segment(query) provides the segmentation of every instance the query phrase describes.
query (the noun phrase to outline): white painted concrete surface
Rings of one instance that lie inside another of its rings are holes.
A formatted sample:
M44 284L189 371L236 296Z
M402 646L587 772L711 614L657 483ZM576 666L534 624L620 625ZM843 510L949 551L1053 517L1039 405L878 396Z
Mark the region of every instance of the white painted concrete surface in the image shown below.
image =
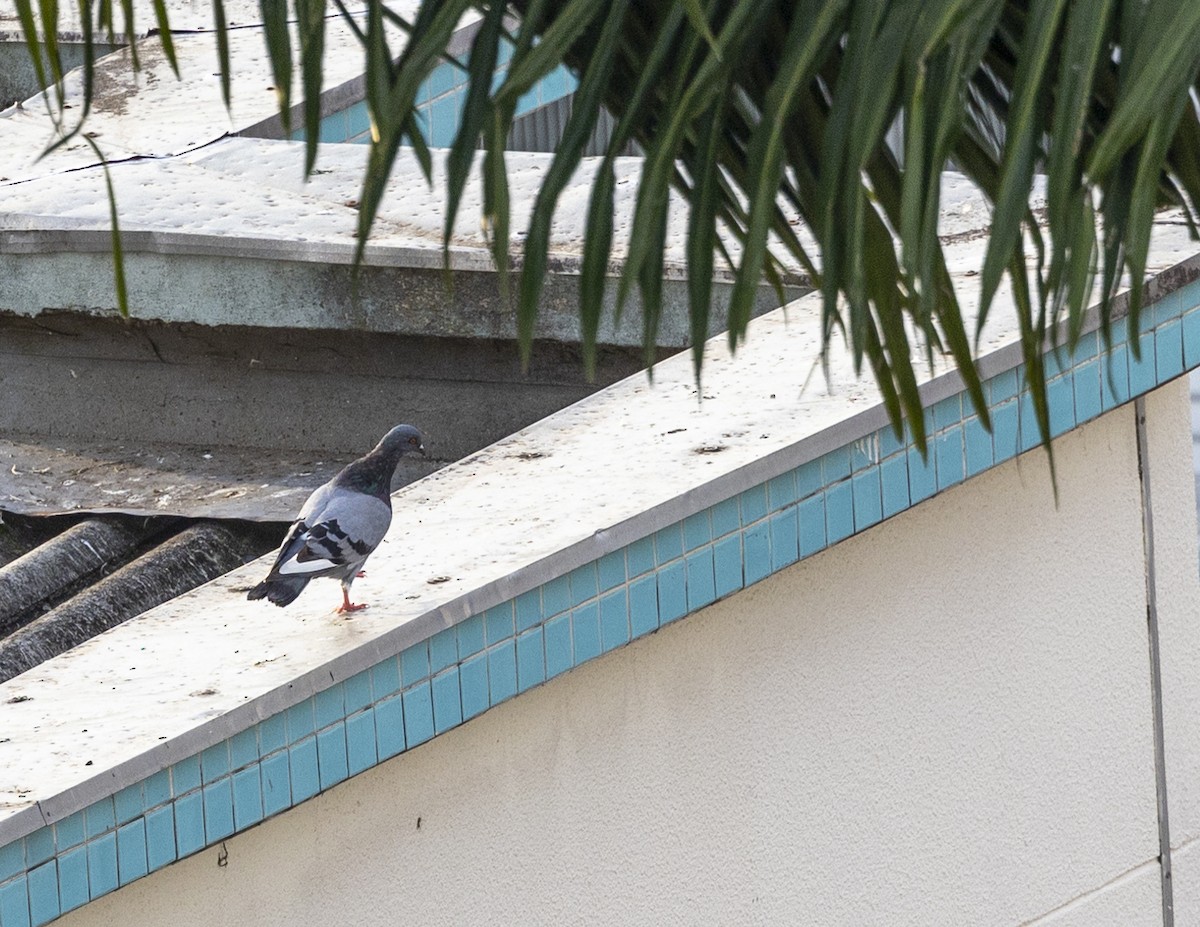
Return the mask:
M1128 405L1057 441L1058 508L1041 451L1004 465L662 631L561 677L228 842L227 866L210 849L65 916L63 925L260 923L453 924L981 924L1128 925L1162 923L1141 502L1133 407ZM1195 787L1200 742L1195 733L1195 536L1183 517L1192 508L1188 434L1177 427L1187 414L1186 382L1180 379L1147 400L1160 579L1171 812L1185 850L1179 861L1180 923L1200 923L1193 836L1200 823Z

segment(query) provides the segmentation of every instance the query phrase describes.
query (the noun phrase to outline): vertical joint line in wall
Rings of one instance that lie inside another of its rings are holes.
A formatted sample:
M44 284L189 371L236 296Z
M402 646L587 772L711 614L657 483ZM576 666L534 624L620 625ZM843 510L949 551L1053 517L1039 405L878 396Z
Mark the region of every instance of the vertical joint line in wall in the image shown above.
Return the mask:
M1173 895L1166 779L1158 621L1157 609L1153 514L1146 420L1145 399L1139 397L1135 402L1135 420L1143 522L1143 538L1146 591L1146 613L1149 647L1156 788L1162 894L1163 921L1164 927L1173 927Z

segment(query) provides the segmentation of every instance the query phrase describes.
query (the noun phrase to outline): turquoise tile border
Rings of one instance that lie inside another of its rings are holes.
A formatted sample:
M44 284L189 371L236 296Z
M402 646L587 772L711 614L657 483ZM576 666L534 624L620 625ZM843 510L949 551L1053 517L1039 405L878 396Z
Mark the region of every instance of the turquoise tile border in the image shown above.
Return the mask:
M396 755L452 730L496 705L780 571L1039 444L1036 423L1019 368L998 373L984 383L994 430L989 434L961 395L938 401L931 410L928 458L884 428L714 505L448 628L199 753L0 848L0 927L40 924L270 818ZM1052 432L1059 435L1200 365L1200 280L1146 311L1151 321L1138 336L1138 358L1117 331L1111 361L1100 353L1096 337L1086 336L1074 356L1060 355L1048 385Z

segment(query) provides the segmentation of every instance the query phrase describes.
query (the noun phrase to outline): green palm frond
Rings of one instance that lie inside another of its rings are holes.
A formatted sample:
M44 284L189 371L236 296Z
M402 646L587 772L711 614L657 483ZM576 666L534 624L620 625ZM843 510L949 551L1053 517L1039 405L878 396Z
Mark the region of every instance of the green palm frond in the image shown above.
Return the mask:
M367 68L366 97L376 134L361 195L360 242L365 242L381 204L389 169L402 143L423 146L414 116L417 87L441 60L464 13L482 16L467 65L470 83L462 125L448 157L449 231L481 141L485 212L497 266L509 270L509 206L504 147L520 95L564 61L580 80L566 132L541 184L517 271L517 310L523 351L532 343L555 206L603 109L615 116L615 128L596 175L586 221L580 312L587 359L594 352L603 280L615 256L621 267L619 302L640 291L648 351L658 324L668 207L674 194L688 202L688 292L697 371L709 325L715 262L729 261L735 280L728 313L731 344L744 337L757 287L790 266L806 270L823 297L825 347L842 332L859 370L868 365L894 421L922 421L911 349L915 342L952 356L981 417L988 415L973 350L997 290L1008 280L1019 320L1027 373L1043 436L1049 433L1042 352L1061 329L1072 347L1098 288L1105 338L1109 337L1110 303L1124 277L1131 281L1129 325L1136 326L1154 211L1178 206L1193 229L1200 188L1200 126L1196 105L1200 67L1200 4L1163 0L693 0L650 4L616 0L519 0L503 5L467 0L425 0L411 23L373 1L364 26L355 25ZM938 235L942 173L951 166L965 174L992 202L994 219L979 273L982 305L972 332L964 320ZM310 171L315 157L324 0L263 1L267 43L279 87L290 87L292 30L298 32ZM633 141L646 153L626 242L614 241L613 161ZM1044 182L1045 222L1040 227L1029 206L1035 183ZM514 46L505 78L492 86L501 41ZM15 0L27 33L38 29L32 0ZM817 247L802 242L787 214L798 215ZM390 48L387 25L405 31L403 48ZM902 127L903 151L894 151L887 139L895 126ZM111 28L111 0L105 0L98 22ZM1037 256L1031 276L1024 251L1031 241ZM56 0L39 0L43 21Z

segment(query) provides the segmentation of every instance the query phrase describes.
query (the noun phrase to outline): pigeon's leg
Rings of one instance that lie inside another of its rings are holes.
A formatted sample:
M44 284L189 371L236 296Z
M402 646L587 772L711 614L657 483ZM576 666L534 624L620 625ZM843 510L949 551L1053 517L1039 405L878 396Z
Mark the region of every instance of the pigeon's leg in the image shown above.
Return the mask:
M365 570L361 570L356 573L356 577L359 578L365 577L367 575Z
M357 604L351 603L349 596L349 589L352 579L348 582L342 582L343 596L343 603L335 609L336 613L341 614L351 613L368 607L366 603L361 603Z

